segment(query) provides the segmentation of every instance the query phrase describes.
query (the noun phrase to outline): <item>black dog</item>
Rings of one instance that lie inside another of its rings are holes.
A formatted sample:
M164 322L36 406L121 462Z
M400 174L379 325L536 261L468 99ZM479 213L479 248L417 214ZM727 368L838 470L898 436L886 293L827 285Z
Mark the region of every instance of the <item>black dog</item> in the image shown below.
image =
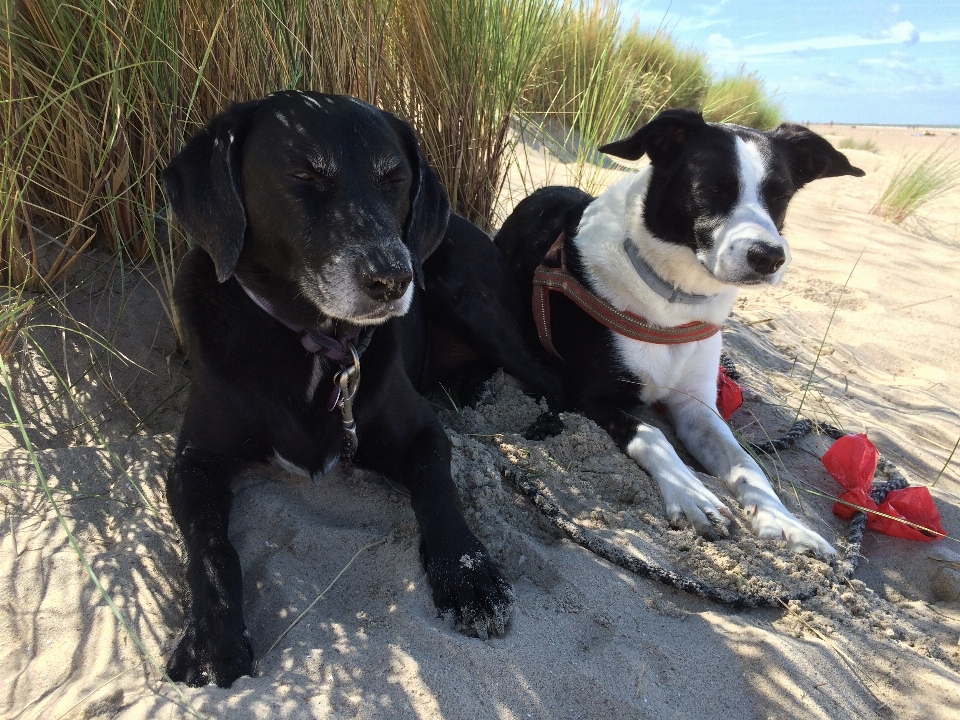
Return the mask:
M495 241L510 263L527 298L538 292L537 319L544 345L563 360L553 359L569 403L605 428L622 449L657 480L671 524L687 521L702 535L724 534L732 512L686 467L659 429L638 420L638 407L662 402L682 442L707 471L719 478L742 505L758 537L786 540L792 549L832 556L833 548L794 517L782 504L757 463L738 443L716 411L716 385L721 346L719 327L733 308L740 286L779 282L790 260L782 229L789 200L804 185L819 178L863 174L825 140L802 126L785 124L770 132L705 122L699 113L687 110L666 111L625 139L599 148L603 152L634 161L647 154L652 165L618 182L595 199L574 188L546 187L520 203L499 232ZM598 314L588 314L584 297L602 307Z
M345 451L358 464L381 472L407 486L420 528L422 561L440 613L453 613L458 630L483 637L504 632L512 601L511 589L465 522L450 472L450 443L422 392L456 371L480 376L501 365L543 395L560 392L544 380L513 322L520 300L508 268L488 236L460 217L450 218L446 193L422 156L412 129L397 118L352 98L282 91L259 101L233 105L193 138L161 176L175 219L197 245L182 261L175 287L175 306L186 338L193 377L189 403L167 484L167 497L186 544L189 603L185 630L167 665L170 677L196 686L212 681L224 687L252 669L252 649L242 615L241 561L228 539L231 475L242 462L272 460L314 478L332 469Z

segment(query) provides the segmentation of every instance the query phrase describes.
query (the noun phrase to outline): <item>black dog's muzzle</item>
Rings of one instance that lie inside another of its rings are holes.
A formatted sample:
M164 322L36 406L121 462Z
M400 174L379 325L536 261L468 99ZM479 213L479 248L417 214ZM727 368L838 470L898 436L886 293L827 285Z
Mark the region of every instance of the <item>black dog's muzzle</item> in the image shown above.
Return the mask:
M358 260L356 269L358 282L363 292L369 297L379 302L390 302L400 299L406 292L413 278L413 272L408 258L400 259L396 253L378 251L363 257Z

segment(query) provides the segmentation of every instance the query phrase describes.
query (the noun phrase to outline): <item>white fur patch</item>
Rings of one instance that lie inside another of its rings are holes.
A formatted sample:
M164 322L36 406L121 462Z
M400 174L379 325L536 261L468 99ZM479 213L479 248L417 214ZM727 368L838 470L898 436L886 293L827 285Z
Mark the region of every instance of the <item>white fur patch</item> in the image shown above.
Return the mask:
M619 308L635 313L660 326L675 326L698 320L719 324L729 315L738 292L737 288L717 281L700 263L690 249L662 241L651 234L643 220L643 206L653 168L648 166L636 174L623 179L610 187L587 207L581 220L574 242L582 256L586 272L601 296ZM642 256L658 276L688 293L716 296L709 301L694 305L671 303L646 285L636 272L623 246L623 240L628 237L636 245Z
M621 362L643 385L638 395L644 403L651 404L667 397L675 392L685 392L692 380L703 372L703 367L712 367L714 384L720 354L722 341L719 333L700 341L675 345L660 345L638 341L613 333L613 340Z
M699 533L707 533L714 529L725 534L726 520L731 514L728 508L712 493L702 483L680 459L675 450L660 430L648 425L640 424L633 439L627 446L626 452L635 462L649 473L657 483L664 501L667 517L674 524L683 519L690 523Z

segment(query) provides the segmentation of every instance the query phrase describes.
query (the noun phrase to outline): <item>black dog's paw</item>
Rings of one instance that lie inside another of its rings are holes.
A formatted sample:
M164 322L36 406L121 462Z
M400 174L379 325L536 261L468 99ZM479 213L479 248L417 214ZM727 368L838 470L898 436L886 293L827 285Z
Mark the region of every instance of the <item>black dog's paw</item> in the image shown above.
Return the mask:
M503 577L484 549L480 547L455 557L444 556L433 558L424 557L424 562L433 592L433 597L440 617L452 617L455 629L466 635L486 640L491 635L504 635L516 598L511 586Z
M235 680L244 675L251 675L253 668L253 653L248 634L245 629L236 637L228 638L213 632L198 632L195 624L191 623L187 627L167 663L167 673L174 682L182 682L194 687L201 687L212 682L221 687L230 687Z
M545 411L524 431L523 437L528 440L538 441L561 434L564 429L564 424L559 415L551 411Z

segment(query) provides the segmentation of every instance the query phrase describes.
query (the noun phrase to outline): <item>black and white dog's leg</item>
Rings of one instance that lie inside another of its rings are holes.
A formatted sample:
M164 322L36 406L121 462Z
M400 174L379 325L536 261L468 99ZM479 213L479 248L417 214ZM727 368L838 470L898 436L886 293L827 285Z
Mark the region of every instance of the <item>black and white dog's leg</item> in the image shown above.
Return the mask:
M763 539L785 540L790 548L797 552L809 551L822 556L836 555L836 550L819 535L806 527L784 506L756 461L740 446L729 427L716 411L716 378L712 372L708 377L701 377L695 385L687 385L684 392L675 392L665 401L679 439L708 472L721 480L740 503L749 520L752 533Z
M586 415L605 428L621 449L653 478L659 487L665 505L666 515L672 527L679 528L686 520L698 534L714 539L726 535L732 513L700 480L682 461L669 441L659 429L640 421L628 413L609 404L588 408Z
M232 498L229 482L230 470L226 463L200 458L190 444L182 440L176 458L171 466L167 482L167 498L184 538L187 553L186 576L189 589L189 598L184 632L167 663L167 672L174 681L182 681L194 687L213 682L222 687L229 687L239 676L252 674L253 653L242 615L242 574L238 555L228 539L228 520Z

